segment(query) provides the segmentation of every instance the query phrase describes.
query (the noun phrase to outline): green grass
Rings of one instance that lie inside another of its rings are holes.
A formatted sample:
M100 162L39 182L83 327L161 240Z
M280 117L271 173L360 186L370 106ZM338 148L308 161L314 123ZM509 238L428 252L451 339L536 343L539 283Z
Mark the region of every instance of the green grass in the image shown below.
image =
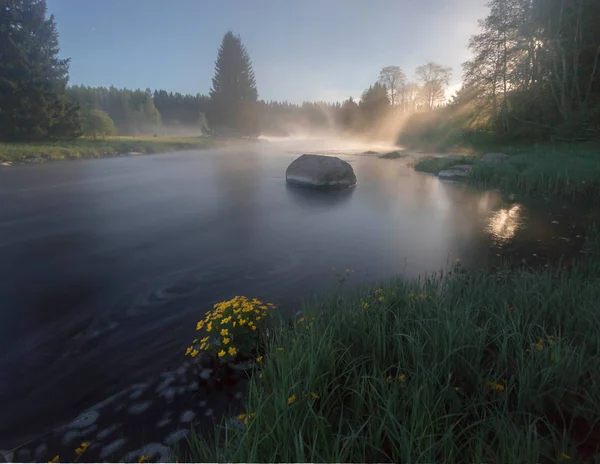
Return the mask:
M244 427L226 420L211 439L193 438L190 452L179 455L179 459L197 462L388 462L509 463L600 462L597 446L600 441L600 265L600 240L590 242L591 257L568 269L504 269L500 271L467 270L458 265L450 273L416 281L399 280L346 297L337 295L305 305L304 313L310 322L283 322L266 343L261 380L256 372L252 379L246 413L256 414Z
M212 147L217 145L218 141L207 137L155 137L145 136L143 137L110 137L94 139L88 138L83 138L67 141L22 143L0 143L0 161L7 161L11 162L24 160L28 158L60 160L86 158L92 158L137 152L146 154Z
M583 197L600 198L600 143L567 144L507 145L479 151L477 155L463 158L459 160L444 158L424 158L415 163L415 170L434 174L455 164L475 164L467 180L472 183L486 188L497 188L516 193L554 195L562 195L572 197ZM477 163L478 154L491 151L505 153L511 156L506 162L494 164Z

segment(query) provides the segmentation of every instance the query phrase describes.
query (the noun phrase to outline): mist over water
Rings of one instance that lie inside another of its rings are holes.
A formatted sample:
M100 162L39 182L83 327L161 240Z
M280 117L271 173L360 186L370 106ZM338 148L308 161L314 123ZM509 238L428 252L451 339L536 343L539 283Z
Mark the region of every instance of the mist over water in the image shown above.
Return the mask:
M399 275L414 277L446 268L459 258L465 266L485 262L508 249L512 254L526 248L537 250L539 233L548 223L546 210L504 199L498 192L480 192L463 185L440 182L437 178L415 173L405 160L382 160L359 154L368 150L384 152L395 147L342 139L295 137L283 139L268 138L240 149L194 151L150 156L16 166L0 173L0 295L0 397L9 398L0 417L0 447L64 421L111 392L179 364L197 322L214 303L240 294L275 303L283 314L293 314L309 296L335 290L338 284L330 269L354 268L356 272L346 284L347 289ZM285 168L301 153L334 153L352 164L359 182L355 188L331 194L286 187Z

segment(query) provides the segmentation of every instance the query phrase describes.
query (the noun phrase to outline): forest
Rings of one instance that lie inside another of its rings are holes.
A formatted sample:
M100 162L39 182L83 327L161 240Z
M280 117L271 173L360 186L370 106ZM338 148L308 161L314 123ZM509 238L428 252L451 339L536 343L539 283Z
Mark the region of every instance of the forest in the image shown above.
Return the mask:
M415 145L425 142L446 148L478 140L492 141L521 140L528 142L544 140L576 141L597 139L600 135L600 2L593 0L493 0L488 3L489 15L480 21L480 32L472 37L469 43L471 58L462 65L462 88L452 96L446 93L454 70L441 64L429 62L409 72L400 66L390 64L374 74L373 84L356 101L351 97L342 102L305 102L301 104L259 100L259 91L249 54L239 36L230 31L225 34L217 54L214 76L209 94L186 95L162 89L136 90L68 85L69 59L60 58L55 18L48 16L45 0L11 0L0 11L0 37L2 44L0 66L0 141L26 141L93 136L151 134L194 135L228 133L246 136L333 132Z

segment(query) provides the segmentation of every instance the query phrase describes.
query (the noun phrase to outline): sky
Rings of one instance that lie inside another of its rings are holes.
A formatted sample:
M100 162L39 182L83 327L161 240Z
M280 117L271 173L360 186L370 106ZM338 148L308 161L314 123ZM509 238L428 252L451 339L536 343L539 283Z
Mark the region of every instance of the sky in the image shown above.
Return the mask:
M470 36L478 32L477 20L487 16L486 0L149 0L48 0L48 12L54 15L58 30L62 57L71 57L70 84L160 89L192 94L209 92L217 51L223 36L229 29L240 36L252 59L260 99L296 102L321 100L341 101L351 96L357 99L363 90L376 81L382 67L397 64L412 80L416 66L432 61L452 67L453 73L449 95L459 88L461 79L461 63L470 57L467 47Z

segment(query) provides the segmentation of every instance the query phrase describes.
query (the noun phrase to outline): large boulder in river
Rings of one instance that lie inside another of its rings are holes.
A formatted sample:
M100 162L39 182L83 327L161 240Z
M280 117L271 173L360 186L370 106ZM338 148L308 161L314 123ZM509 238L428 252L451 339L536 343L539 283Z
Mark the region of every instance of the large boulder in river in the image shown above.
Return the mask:
M481 161L481 162L486 163L499 163L505 161L509 156L505 154L501 153L487 153L482 156Z
M356 184L357 180L351 165L347 162L335 157L319 155L312 155L304 154L292 162L288 167L286 171L286 180L288 184L307 187L350 187Z

